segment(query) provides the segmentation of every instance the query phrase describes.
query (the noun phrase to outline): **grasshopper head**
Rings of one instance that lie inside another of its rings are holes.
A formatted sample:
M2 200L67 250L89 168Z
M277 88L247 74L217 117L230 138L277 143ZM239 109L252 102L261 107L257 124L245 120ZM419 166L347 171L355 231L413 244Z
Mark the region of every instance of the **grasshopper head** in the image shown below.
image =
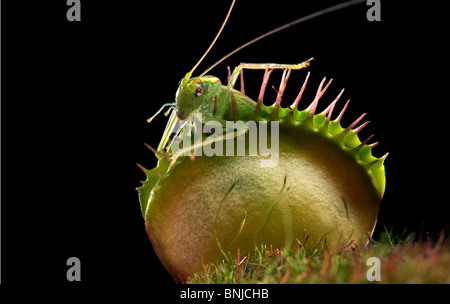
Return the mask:
M200 107L203 102L207 102L207 95L208 83L219 83L220 85L220 80L218 78L211 76L207 76L195 78L190 78L191 75L188 73L181 81L177 90L176 95L177 115L180 120L185 120L192 113Z
M176 95L177 115L180 120L184 120L194 111L200 106L203 101L204 97L204 86L202 81L198 78L190 78L189 72L181 81L177 90Z

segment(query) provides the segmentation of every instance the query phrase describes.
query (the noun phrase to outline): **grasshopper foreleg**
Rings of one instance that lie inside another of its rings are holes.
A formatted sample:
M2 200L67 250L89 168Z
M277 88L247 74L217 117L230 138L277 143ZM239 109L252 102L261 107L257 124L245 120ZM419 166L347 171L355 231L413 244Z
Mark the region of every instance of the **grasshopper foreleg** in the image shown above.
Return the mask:
M164 108L168 106L169 107L171 108L169 110L175 107L176 105L176 103L165 103L153 116L146 120L149 124L156 116L160 114L160 113ZM166 113L165 115L167 116Z

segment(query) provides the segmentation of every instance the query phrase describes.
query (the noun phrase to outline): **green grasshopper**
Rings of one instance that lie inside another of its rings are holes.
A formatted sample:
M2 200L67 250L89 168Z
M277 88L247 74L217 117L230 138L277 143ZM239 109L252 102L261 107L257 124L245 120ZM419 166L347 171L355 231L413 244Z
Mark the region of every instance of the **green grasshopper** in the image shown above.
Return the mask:
M166 106L170 107L166 116L172 111L157 150L152 149L159 160L164 157L168 158L168 152L173 142L178 137L180 130L174 132L177 122L191 123L195 121L195 114L201 114L202 119L201 124L213 120L217 121L225 127L225 122L239 120L245 122L252 120L272 120L277 119L279 105L291 70L298 70L309 66L310 62L313 58L297 64L253 63L242 63L235 68L232 75L229 70L228 84L223 86L218 78L205 74L227 58L246 47L260 40L287 28L322 15L364 2L363 0L354 0L335 5L298 19L272 30L246 43L228 54L214 64L197 77L192 77L195 70L211 49L220 35L230 15L236 0L233 0L229 10L221 27L213 41L201 58L180 82L176 94L175 103L168 103L163 105L154 116L148 119L149 124ZM256 102L242 92L235 90L234 86L239 76L241 76L241 91L243 86L243 78L242 73L244 69L256 69L265 70L263 81L258 99ZM272 109L263 104L264 93L270 74L275 69L285 69L276 101ZM175 133L173 140L169 143L171 135Z

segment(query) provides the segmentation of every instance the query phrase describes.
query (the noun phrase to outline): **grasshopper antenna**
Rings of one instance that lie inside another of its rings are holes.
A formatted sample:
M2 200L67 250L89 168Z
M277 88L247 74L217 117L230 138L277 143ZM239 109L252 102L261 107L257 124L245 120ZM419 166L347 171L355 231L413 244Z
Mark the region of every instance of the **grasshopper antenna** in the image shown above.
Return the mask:
M233 0L228 12L222 25L220 29L212 42L206 51L200 59L194 66L191 70L186 76L189 78L193 75L192 74L198 66L203 60L209 52L219 37L228 20L232 10L236 1L237 0Z
M203 60L209 52L219 37L228 20L232 10L236 1L237 0L233 0L228 12L222 25L211 44L210 45L206 51L200 59L194 66L191 70L191 71L186 74L182 81L187 81L192 75L192 74L198 66ZM149 124L166 106L170 107L169 111L172 109L176 108L176 103L167 103L162 106L154 115L147 120ZM169 112L166 112L165 115L167 116Z
M200 78L216 66L229 57L241 50L249 46L262 39L293 26L302 23L306 21L320 16L329 13L351 6L366 2L365 0L351 0L323 9L309 15L302 17L270 31L265 33L250 41L237 48L225 56L215 63L201 74L198 78ZM203 59L205 57L206 53L202 58Z

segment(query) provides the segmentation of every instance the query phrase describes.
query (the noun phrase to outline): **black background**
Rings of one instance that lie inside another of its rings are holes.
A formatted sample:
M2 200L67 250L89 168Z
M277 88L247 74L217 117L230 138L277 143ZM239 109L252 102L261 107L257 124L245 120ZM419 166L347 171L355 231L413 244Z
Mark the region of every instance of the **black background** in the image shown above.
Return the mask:
M72 256L80 257L82 268L82 285L165 286L175 284L157 258L146 235L136 189L145 175L135 166L137 162L150 169L157 163L143 143L157 146L167 119L162 115L149 125L145 122L164 102L173 102L178 81L189 71L206 49L222 23L230 1L200 1L82 1L81 22L67 22L65 1L20 1L3 3L2 14L2 283L13 285L23 281L35 284L73 284L66 281L67 259ZM373 141L381 142L374 150L375 157L390 152L386 162L387 186L378 221L376 235L386 226L400 232L404 229L435 235L449 223L448 208L447 118L448 60L443 27L434 23L439 8L404 2L382 1L382 22L367 22L364 4L317 18L259 42L238 53L210 72L226 82L226 65L233 67L242 62L266 62L295 63L314 57L309 85L300 107L307 107L322 77L334 78L333 83L319 105L319 110L324 109L342 89L346 90L336 110L340 110L347 99L352 98L343 120L346 126L364 112L371 123L360 134L364 138L374 133ZM261 34L285 23L341 1L238 1L222 36L195 74L199 73L233 49ZM286 100L294 100L306 74L304 70L292 72L285 95ZM245 72L247 94L256 98L263 72ZM281 75L280 70L272 75L272 84L278 86ZM266 104L273 102L275 93L268 89ZM163 290L155 287L154 294Z

